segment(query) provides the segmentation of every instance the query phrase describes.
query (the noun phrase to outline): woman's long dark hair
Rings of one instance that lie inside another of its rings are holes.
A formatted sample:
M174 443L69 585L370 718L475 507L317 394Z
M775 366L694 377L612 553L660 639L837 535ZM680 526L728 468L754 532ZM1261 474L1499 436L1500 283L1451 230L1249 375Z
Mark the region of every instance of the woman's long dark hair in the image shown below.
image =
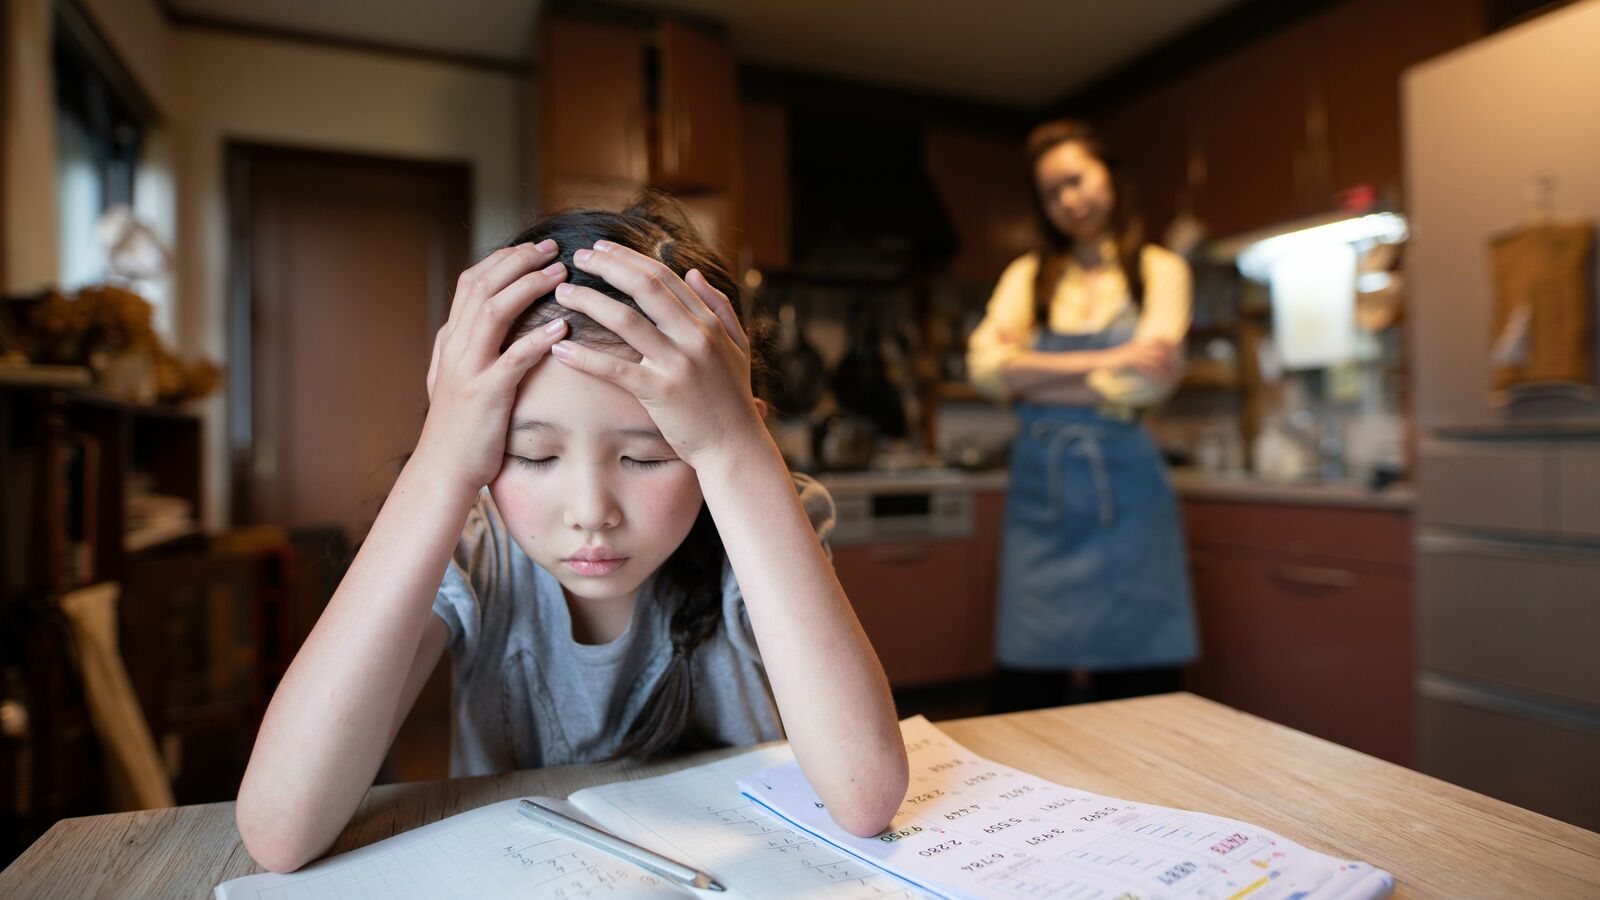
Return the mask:
M1059 145L1076 142L1106 167L1112 180L1114 202L1107 223L1107 231L1113 238L1116 250L1116 260L1124 275L1134 304L1140 307L1144 297L1144 278L1140 262L1145 241L1142 220L1138 214L1135 187L1127 175L1121 159L1088 124L1061 118L1039 125L1030 133L1026 147L1031 181L1041 157ZM1047 327L1050 305L1070 258L1074 243L1073 238L1061 232L1051 221L1046 208L1046 200L1035 187L1033 198L1042 237L1037 252L1039 263L1034 283L1035 323L1042 328Z
M672 606L669 631L673 650L670 661L612 758L649 757L669 752L709 747L712 742L693 725L694 697L692 657L696 649L716 632L722 622L721 574L725 551L707 507L703 504L686 538L661 566L656 579L656 597ZM739 288L719 258L693 230L680 207L662 194L645 194L621 213L593 210L569 210L547 216L512 239L506 246L555 239L570 283L592 288L637 309L637 302L607 282L574 266L572 254L605 239L660 260L680 276L697 268L711 285L728 296L737 314L741 309ZM552 293L535 301L510 327L505 345L558 317L567 319L569 340L601 348L626 346L624 339L588 317L557 304ZM767 340L765 329L751 329L753 383L761 384L762 349Z

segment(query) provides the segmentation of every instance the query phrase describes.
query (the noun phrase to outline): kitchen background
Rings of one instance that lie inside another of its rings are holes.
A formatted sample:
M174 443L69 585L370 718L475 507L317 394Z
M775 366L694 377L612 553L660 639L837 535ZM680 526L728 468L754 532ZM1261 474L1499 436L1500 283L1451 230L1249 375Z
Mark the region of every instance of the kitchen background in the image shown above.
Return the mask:
M7 861L61 816L231 798L271 688L325 602L422 425L430 338L446 316L455 274L543 209L620 204L646 186L673 192L737 267L749 312L776 322L772 428L793 467L820 473L839 501L835 562L907 714L979 714L993 666L993 612L1010 417L965 381L963 347L1003 266L1037 241L1021 138L1035 122L1064 113L1095 121L1125 153L1150 238L1189 257L1196 278L1182 387L1149 420L1181 493L1204 649L1186 690L1593 829L1600 817L1600 408L1595 399L1594 218L1600 214L1600 86L1590 70L1600 43L1600 4L1464 0L1020 2L982 9L956 2L312 2L250 0L8 0L0 24L0 237L0 861ZM440 670L397 740L384 779L442 778L448 759L448 672Z

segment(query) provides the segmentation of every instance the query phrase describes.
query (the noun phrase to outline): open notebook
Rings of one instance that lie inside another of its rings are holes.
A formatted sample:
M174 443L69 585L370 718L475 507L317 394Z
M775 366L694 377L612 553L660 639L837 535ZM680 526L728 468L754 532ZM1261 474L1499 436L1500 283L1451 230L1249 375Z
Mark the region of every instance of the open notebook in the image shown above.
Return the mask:
M657 778L609 784L575 792L564 802L546 800L569 814L714 876L727 887L726 895L687 889L552 833L516 813L516 798L491 804L309 866L297 873L246 876L217 886L216 899L304 900L427 897L654 898L695 896L853 900L932 897L1213 898L1363 900L1388 896L1393 878L1381 870L1317 853L1257 827L1229 819L1108 798L1058 785L974 755L919 716L901 723L913 772L910 790L889 831L875 838L855 838L834 825L785 746L758 750Z
M738 780L793 758L786 746L754 751L657 778L598 786L573 793L565 802L540 799L574 816L669 857L715 875L727 889L726 894L692 890L664 880L606 854L554 834L515 812L518 797L482 807L317 863L289 875L263 874L234 879L215 888L216 900L247 898L266 900L366 900L372 898L604 898L608 900L696 896L727 898L818 898L825 900L917 899L927 895L785 823L739 792Z

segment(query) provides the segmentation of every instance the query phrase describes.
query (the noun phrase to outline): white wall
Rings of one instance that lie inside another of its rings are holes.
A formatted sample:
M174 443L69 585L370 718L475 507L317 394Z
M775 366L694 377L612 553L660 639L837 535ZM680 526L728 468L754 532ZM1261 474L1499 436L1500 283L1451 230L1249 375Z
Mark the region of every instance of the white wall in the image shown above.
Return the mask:
M86 0L109 41L166 115L167 155L176 177L176 303L172 322L178 350L227 362L227 219L224 157L225 143L233 140L468 164L473 169L472 240L475 252L484 253L512 234L524 217L521 141L525 80L510 74L406 57L151 22L154 0ZM220 392L201 405L205 421L205 524L214 528L228 522L229 471L224 395Z
M2 202L0 231L4 236L0 268L5 280L0 289L7 293L29 293L55 284L58 272L56 181L56 122L50 51L52 31L50 0L6 0L0 14L6 17L3 30L6 46L0 48L0 109L4 109L4 121L0 123L0 198Z

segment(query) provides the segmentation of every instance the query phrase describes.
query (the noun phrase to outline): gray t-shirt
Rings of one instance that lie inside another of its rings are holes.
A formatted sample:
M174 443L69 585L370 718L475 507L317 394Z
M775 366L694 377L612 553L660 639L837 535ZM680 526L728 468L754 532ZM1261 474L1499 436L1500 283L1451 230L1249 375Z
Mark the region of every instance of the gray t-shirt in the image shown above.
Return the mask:
M643 584L628 631L608 644L588 645L574 641L569 609L557 578L530 559L513 539L486 488L472 507L432 608L449 628L453 667L452 777L597 761L607 757L619 746L671 658L670 611L658 600L654 575ZM696 648L692 661L694 684L693 716L702 734L727 745L742 746L783 737L782 727L739 587L725 559L722 577L723 626ZM834 505L825 487L798 473L793 477L806 511L824 546L834 521Z

